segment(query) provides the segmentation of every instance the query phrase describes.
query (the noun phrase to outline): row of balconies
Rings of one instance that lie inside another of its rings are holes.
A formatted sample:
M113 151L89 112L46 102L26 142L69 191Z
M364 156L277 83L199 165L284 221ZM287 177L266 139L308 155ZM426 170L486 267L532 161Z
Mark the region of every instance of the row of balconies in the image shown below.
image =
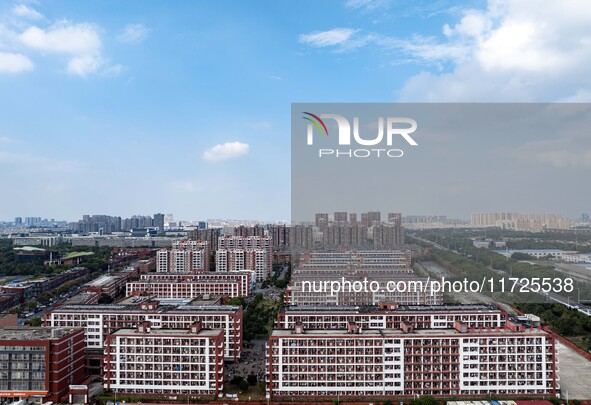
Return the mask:
M139 355L134 356L132 355L122 356L120 361L123 363L150 363L173 364L183 363L184 364L208 364L215 361L215 354L208 357L204 356L161 356ZM105 356L111 356L111 362L115 363L115 355L106 351L105 352ZM218 355L218 357L224 355L221 351Z
M364 366L354 366L345 368L341 370L334 367L312 366L308 366L292 367L288 370L286 366L283 366L282 371L285 372L304 372L315 373L338 372L345 372L345 371L353 373L380 372L384 371L382 366L370 366L366 365Z
M117 379L112 378L110 382L111 386L124 385L148 386L152 385L159 386L169 386L167 385L178 386L203 385L206 381L205 377L201 378L186 379L182 380L176 379L159 379L153 378L135 379L124 375ZM220 375L217 380L221 383L223 380L223 375ZM215 375L210 377L209 381L216 381Z

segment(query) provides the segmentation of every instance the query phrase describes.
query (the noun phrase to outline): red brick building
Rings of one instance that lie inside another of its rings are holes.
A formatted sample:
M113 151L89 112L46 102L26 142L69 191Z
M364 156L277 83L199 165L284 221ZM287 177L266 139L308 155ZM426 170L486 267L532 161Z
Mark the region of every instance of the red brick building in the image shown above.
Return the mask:
M55 403L60 402L61 398L68 394L69 385L79 383L85 379L84 336L84 329L62 328L1 328L0 333L0 386L0 397L19 399L34 397L41 398L42 402L51 401Z

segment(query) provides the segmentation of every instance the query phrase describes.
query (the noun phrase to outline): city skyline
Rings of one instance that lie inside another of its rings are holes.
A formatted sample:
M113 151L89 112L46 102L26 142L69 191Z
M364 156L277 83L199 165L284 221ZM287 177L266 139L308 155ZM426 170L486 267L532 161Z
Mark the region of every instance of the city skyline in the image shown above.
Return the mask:
M403 219L408 218L418 218L422 217L429 218L444 218L447 220L459 220L469 222L474 215L478 215L500 213L505 213L533 215L540 215L547 214L564 216L562 217L576 222L589 215L585 212L580 213L572 217L565 216L561 213L557 212L517 212L513 210L505 211L471 212L467 217L454 218L449 216L444 213L401 213ZM272 219L242 218L200 218L196 217L194 218L174 218L174 223L196 223L203 222L207 223L217 221L226 221L230 222L241 221L255 223L264 223L268 224L277 223L283 223L286 219ZM26 225L25 220L29 218L33 219L36 218L42 221L46 221L59 223L63 222L74 223L81 219L79 218L75 219L65 218L48 218L41 216L18 216L11 219L0 218L0 223L15 223L18 218L23 222L15 225ZM348 215L352 214L356 216L364 212L342 211L326 212L330 221L334 221L334 214L346 213ZM152 214L135 214L128 217L120 215L112 215L112 217L118 217L125 221L135 217L141 217L145 218L154 216ZM314 216L305 222L314 223ZM386 211L377 211L384 215L389 213ZM106 215L104 214L84 214L89 216L98 215ZM387 217L382 220L387 222ZM173 215L169 213L165 216Z
M56 218L77 218L89 212L131 216L135 212L159 212L163 207L185 219L203 211L202 217L288 219L290 210L290 134L289 109L295 101L401 102L590 102L591 90L584 67L591 61L588 20L591 12L583 0L539 6L534 0L516 3L501 0L399 4L391 0L304 2L301 7L313 7L315 12L306 18L293 14L290 5L270 2L246 5L236 2L178 4L173 8L161 3L128 2L113 15L114 3L5 1L0 7L0 110L0 173L9 197L0 201L0 214L7 220L30 212ZM580 183L591 162L591 141L586 137L559 133L552 137L522 141L471 139L491 145L490 156L516 155L519 164L503 167L499 179L478 165L479 158L456 159L441 176L444 180L421 185L439 198L427 200L417 187L395 206L405 213L444 213L451 217L468 218L471 212L497 210L557 212L572 218L589 211ZM459 206L453 196L467 192L464 179L480 177L502 188ZM420 143L442 149L441 160L446 158L444 146L466 141L452 132L436 138L421 138ZM579 194L565 200L560 193L542 198L535 193L546 186L544 179ZM530 191L507 180L513 175L525 176L527 172L542 173ZM516 193L515 201L506 201L506 193Z

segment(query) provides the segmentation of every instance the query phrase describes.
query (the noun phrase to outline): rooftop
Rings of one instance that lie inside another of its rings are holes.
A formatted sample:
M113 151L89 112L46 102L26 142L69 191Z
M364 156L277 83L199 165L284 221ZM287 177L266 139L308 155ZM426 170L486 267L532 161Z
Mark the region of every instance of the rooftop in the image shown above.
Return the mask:
M548 333L542 330L535 328L530 328L522 332L516 332L504 329L488 331L486 328L481 331L477 329L473 332L460 332L455 329L416 329L411 333L406 333L399 329L363 329L358 333L353 333L349 332L345 329L331 330L318 330L304 329L304 333L298 334L293 329L274 329L271 335L273 337L300 337L304 338L311 337L344 337L348 336L353 337L404 337L406 338L452 336L457 337L469 337L479 333L485 333L487 337L500 336L515 336L527 334L530 335L547 335Z
M338 313L390 313L413 312L443 312L447 313L464 312L503 312L494 305L476 304L470 304L468 305L400 305L395 309L384 309L374 305L352 306L282 306L279 313L299 313L303 312L307 313L311 312Z
M100 287L111 284L118 281L121 277L120 276L108 275L104 275L96 279L85 284L85 286L92 287Z
M0 329L0 340L28 340L32 341L39 340L50 340L59 339L79 329L72 328L56 328L34 327L4 327Z
M50 311L53 313L75 312L88 313L172 313L198 313L202 312L207 313L233 313L239 310L239 306L219 305L160 305L154 310L145 310L141 308L139 304L132 305L110 304L93 304L91 305L65 305Z

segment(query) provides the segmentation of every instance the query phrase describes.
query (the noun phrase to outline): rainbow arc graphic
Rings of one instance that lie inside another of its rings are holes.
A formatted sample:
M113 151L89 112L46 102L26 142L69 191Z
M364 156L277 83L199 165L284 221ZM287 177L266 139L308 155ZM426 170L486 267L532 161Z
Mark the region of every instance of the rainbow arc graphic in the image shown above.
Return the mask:
M318 129L319 133L320 133L324 132L328 137L328 131L326 126L322 119L318 116L314 114L308 112L304 112L302 113L308 115L303 117L302 118L310 122Z

